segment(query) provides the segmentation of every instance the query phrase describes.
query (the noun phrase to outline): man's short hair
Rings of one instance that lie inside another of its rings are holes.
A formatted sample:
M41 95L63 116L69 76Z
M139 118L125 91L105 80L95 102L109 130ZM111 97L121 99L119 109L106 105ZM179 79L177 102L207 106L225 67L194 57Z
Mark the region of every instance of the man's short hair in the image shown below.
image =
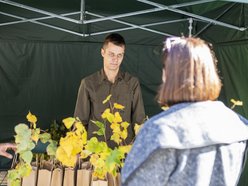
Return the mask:
M124 46L126 45L125 42L124 38L119 34L117 33L112 33L108 35L105 39L103 43L103 48L110 42L118 46Z

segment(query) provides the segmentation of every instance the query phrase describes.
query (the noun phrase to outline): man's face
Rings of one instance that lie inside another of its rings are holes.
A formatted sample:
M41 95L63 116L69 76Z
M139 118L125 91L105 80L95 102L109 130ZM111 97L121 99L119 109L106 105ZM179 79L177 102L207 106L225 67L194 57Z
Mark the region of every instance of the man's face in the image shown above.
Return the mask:
M101 49L101 54L103 58L104 68L104 69L114 71L118 71L124 56L125 46L119 46L112 44L114 43L109 42L105 47Z

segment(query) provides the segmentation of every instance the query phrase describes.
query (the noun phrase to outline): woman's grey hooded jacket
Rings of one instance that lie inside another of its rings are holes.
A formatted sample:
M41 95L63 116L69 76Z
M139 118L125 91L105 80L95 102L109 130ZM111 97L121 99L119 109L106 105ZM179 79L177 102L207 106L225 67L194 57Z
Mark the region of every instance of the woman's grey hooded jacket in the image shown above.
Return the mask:
M246 144L248 137L248 123L246 119L238 115L219 101L203 101L205 102L187 103L181 103L173 106L169 109L153 117L144 124L135 141L131 151L127 157L122 172L122 186L233 186L237 184L243 167L246 151Z

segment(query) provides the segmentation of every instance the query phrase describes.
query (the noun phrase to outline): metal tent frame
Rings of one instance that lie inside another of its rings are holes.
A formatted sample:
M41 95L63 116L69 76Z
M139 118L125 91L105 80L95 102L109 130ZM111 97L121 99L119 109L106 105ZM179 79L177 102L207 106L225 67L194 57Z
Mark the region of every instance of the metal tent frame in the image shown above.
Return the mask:
M207 25L197 33L195 35L199 34L206 29L211 25L217 25L232 29L234 29L243 32L248 28L241 26L241 27L223 22L219 21L217 19L227 12L237 3L245 3L243 0L235 1L227 8L222 12L214 19L209 18L188 12L184 11L179 8L207 3L216 2L216 0L197 0L186 3L172 5L168 6L147 0L138 0L136 1L153 7L153 8L116 15L110 16L105 16L101 15L85 10L85 0L81 0L80 7L80 11L67 13L63 14L57 14L29 6L15 2L7 0L0 0L0 4L5 4L13 6L45 15L45 16L37 18L32 18L30 19L12 14L7 12L0 11L0 14L14 18L19 20L1 23L0 22L0 27L4 26L29 22L47 27L72 34L79 36L84 37L99 35L108 33L112 32L116 32L135 29L139 29L158 34L165 36L172 36L174 35L149 28L153 26L188 21L189 36L193 35L192 34L193 24L194 21L207 23ZM107 21L111 21L119 23L126 27L113 29L98 32L90 33L82 33L71 30L61 27L46 23L41 22L41 20L52 19L50 18L55 18L70 22L76 24L84 25L91 24L99 22ZM187 18L158 22L156 22L139 25L120 20L122 18L157 12L165 10L180 14L187 16ZM73 15L79 15L80 19L74 19L67 17ZM86 20L87 15L92 16L96 18ZM232 0L224 0L226 1L230 1Z

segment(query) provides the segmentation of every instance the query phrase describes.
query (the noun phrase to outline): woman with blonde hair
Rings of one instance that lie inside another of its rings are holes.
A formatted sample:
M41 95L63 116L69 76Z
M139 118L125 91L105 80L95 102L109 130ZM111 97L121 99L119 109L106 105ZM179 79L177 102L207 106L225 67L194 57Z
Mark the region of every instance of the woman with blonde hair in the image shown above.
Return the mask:
M233 186L237 184L242 170L245 157L248 135L247 120L234 112L217 99L221 89L221 82L216 69L216 59L208 44L199 38L170 38L166 40L164 49L163 72L162 78L163 82L158 94L158 101L162 106L166 105L170 108L153 117L145 123L138 135L131 150L126 159L125 164L122 170L122 186L188 186Z

